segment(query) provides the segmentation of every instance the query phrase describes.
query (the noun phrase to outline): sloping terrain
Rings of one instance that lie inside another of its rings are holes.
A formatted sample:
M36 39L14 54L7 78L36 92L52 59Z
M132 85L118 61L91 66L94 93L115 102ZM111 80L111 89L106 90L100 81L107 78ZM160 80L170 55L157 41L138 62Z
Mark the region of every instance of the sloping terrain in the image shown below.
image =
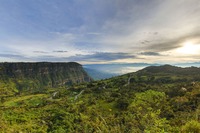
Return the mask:
M87 74L80 64L74 62L66 63L57 63L41 62L39 63L0 63L0 80L1 92L5 92L5 90L6 90L11 94L17 91L23 91L32 92L43 91L43 89L50 87L56 87L63 86L85 82L89 82L92 80L91 79Z
M153 67L149 67L137 72L124 75L105 80L98 81L94 81L90 83L85 83L69 86L65 86L58 88L49 88L41 93L33 94L22 93L18 95L1 100L0 119L0 131L4 133L9 132L46 132L59 133L78 132L91 133L95 132L124 133L137 133L141 132L154 133L170 132L195 133L200 133L200 82L198 72L199 68L180 68L166 65L168 66Z

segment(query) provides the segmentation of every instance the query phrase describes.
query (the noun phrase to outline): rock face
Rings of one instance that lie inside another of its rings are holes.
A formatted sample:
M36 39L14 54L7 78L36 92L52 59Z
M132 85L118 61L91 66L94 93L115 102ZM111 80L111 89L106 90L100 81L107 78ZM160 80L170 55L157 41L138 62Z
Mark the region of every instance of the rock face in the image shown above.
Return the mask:
M53 87L68 85L76 83L89 82L92 80L84 70L80 64L74 62L64 63L57 63L41 62L39 63L0 63L0 79L5 81L7 80L11 80L15 82L19 87L20 89L20 85L24 87L25 86L30 86L34 87L35 86L40 87L44 86Z

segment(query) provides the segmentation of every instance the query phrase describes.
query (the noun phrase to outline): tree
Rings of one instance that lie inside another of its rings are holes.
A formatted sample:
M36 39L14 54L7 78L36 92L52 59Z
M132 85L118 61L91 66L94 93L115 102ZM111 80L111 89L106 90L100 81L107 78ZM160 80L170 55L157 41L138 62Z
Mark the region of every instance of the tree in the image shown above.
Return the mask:
M166 97L165 93L161 92L154 91L152 90L148 90L148 91L140 93L136 93L136 96L134 100L131 104L128 109L131 111L137 121L138 121L139 125L138 125L141 131L150 132L165 132L169 130L170 128L170 126L165 118L161 118L160 114L164 107L167 101L166 102Z

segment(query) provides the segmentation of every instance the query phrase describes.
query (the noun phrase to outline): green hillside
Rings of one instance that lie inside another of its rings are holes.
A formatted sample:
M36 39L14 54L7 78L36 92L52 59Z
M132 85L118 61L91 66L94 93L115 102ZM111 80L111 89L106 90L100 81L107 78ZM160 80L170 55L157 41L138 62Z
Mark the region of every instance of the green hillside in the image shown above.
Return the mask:
M63 63L38 62L40 63L0 63L0 98L4 96L11 96L16 95L19 93L25 92L30 93L35 93L39 92L46 91L46 89L54 87L67 86L67 85L76 84L84 82L89 82L92 80L91 79L85 71L80 64L74 62L64 63Z
M200 76L199 74L200 68L196 68L192 67L188 68L182 68L165 65L166 66L148 67L135 73L131 73L105 80L95 81L88 83L82 83L70 86L50 87L44 91L36 93L21 93L16 95L1 99L0 114L0 132L5 133L13 133L20 132L25 133L29 132L44 133L48 132L53 133L77 133L81 132L86 133L138 133L142 132L149 133L190 133L200 133ZM16 89L12 89L12 83L7 86L1 83L1 87L8 90L12 90L8 93L15 93Z

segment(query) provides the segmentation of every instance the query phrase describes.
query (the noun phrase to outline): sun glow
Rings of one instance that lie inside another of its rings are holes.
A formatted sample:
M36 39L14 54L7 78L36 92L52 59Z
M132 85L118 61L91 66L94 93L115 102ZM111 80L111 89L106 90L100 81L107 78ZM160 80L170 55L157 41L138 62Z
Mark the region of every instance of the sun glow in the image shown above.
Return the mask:
M177 53L184 54L188 55L199 54L200 50L200 44L195 44L192 42L188 42L190 41L186 42L185 42L183 46L183 47L178 48L176 51Z

